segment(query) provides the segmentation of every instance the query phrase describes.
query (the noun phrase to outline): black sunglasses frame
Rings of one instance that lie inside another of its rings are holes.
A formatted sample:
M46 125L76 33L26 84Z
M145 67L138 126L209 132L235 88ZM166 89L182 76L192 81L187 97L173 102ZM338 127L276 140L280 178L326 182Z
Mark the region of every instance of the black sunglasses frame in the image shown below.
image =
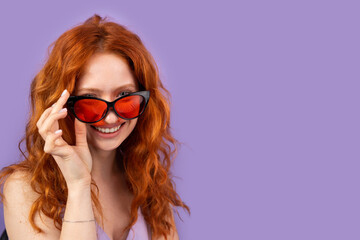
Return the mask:
M119 98L118 98L112 102L109 102L103 99L95 97L85 96L71 96L68 98L66 106L75 117L81 122L90 124L95 123L100 121L106 117L108 113L110 108L112 108L116 114L116 115L125 120L129 120L137 118L144 112L148 103L150 96L150 91L136 91L138 92L133 92ZM83 99L92 99L99 100L106 103L107 105L106 113L99 120L92 122L87 122L80 119L77 116L74 109L74 104L78 101ZM145 98L145 104L143 109L139 114L139 115L133 118L125 118L121 116L120 115L116 110L114 106L116 102L122 99L134 95L139 95Z

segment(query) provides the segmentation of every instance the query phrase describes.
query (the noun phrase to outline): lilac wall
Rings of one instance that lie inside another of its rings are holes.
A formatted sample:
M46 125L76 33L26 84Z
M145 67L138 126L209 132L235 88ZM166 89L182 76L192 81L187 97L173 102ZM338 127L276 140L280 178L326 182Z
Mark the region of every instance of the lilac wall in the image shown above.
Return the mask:
M63 1L52 4L47 1L0 2L0 67L2 87L0 99L2 103L1 136L1 168L18 159L17 144L24 132L28 109L28 96L30 82L43 63L47 48L61 33L94 14L106 15L127 26L140 36L157 61L164 84L172 93L172 123L175 136L184 143L177 158L173 171L176 176L177 190L185 202L191 207L192 213L190 217L181 211L183 222L176 218L180 239L308 240L329 239L360 239L359 147L360 141L359 86L359 37L359 4L354 1L303 1L220 1L176 1L111 1Z

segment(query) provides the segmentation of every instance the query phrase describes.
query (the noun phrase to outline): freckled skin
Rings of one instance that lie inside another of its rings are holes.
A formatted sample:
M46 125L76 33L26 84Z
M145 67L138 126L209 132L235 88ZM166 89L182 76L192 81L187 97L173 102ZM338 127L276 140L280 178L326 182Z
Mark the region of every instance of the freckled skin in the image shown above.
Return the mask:
M116 96L117 92L113 92L116 88L124 85L131 84L137 88L137 84L127 64L126 60L112 53L98 53L92 57L85 67L85 71L83 75L77 83L77 87L75 93L77 94L78 90L84 88L95 88L101 90L101 94L97 94L96 96L110 102L115 100L118 96ZM115 112L111 110L104 119L99 122L92 124L91 125L99 127L105 125L119 125L124 122L126 122L124 126L122 126L121 133L114 138L106 138L108 139L101 138L93 131L97 131L91 127L90 124L87 124L87 139L92 152L110 151L115 149L128 137L135 127L138 119L125 120L117 116ZM78 92L82 94L89 92Z

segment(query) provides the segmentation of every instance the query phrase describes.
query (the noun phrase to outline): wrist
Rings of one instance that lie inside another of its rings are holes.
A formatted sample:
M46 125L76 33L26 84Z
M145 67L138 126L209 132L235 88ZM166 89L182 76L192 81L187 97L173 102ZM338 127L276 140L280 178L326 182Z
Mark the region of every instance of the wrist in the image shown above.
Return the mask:
M75 192L82 191L90 190L91 184L91 179L85 179L87 180L82 180L70 183L67 183L67 185L69 193L71 192Z

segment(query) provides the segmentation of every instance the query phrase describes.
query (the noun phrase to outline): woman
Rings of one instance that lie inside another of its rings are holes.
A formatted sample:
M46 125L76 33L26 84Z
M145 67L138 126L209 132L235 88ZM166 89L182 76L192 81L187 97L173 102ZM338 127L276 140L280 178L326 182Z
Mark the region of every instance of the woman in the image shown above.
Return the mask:
M1 184L4 184L2 199L4 206L5 226L10 240L43 239L137 239L178 239L172 208L178 206L185 208L190 215L189 208L176 193L170 171L171 164L177 150L177 142L172 136L170 129L169 94L160 81L157 67L151 55L146 49L138 36L120 25L95 15L82 24L66 32L54 43L47 62L43 68L35 77L31 85L31 114L27 125L25 138L27 151L22 162L5 167L0 174Z

